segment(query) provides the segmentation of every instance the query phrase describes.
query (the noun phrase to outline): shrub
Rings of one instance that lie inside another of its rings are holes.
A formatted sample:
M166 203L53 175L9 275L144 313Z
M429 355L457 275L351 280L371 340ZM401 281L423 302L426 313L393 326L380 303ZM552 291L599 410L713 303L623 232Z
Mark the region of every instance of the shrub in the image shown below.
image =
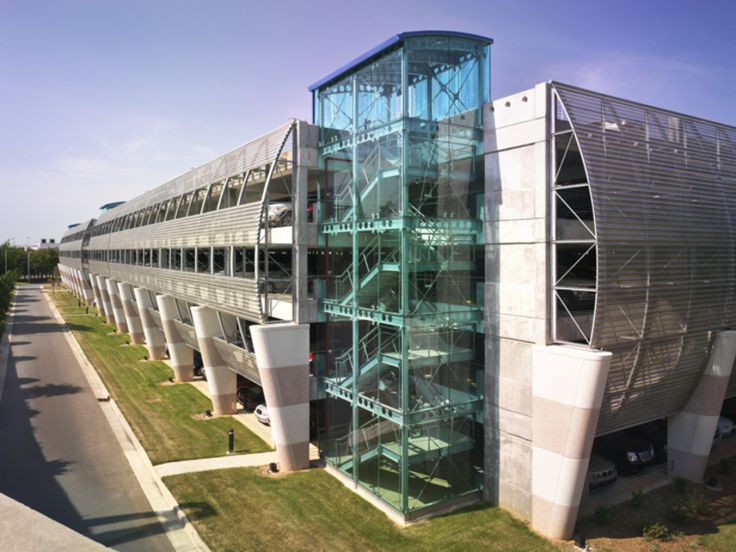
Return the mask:
M672 538L673 534L667 526L660 522L653 522L643 527L642 537L648 540L656 540L665 541Z
M710 509L710 502L703 494L696 492L689 493L683 500L682 506L689 515L696 516L702 516L707 515Z
M606 505L601 505L596 508L593 514L593 518L596 523L600 525L608 525L610 522L610 508Z
M631 503L633 507L638 509L642 507L646 501L646 495L642 489L637 489L632 492Z

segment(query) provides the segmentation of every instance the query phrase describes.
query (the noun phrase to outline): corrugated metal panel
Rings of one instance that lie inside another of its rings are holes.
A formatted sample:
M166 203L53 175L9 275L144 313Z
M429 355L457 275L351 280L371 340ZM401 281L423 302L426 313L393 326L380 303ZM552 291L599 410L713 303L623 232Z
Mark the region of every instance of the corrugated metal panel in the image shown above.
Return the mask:
M217 310L229 313L253 321L260 322L260 311L258 301L257 284L254 279L224 277L180 271L111 263L90 262L90 270L94 273L100 274L162 294L168 294L200 306L209 306ZM107 270L97 270L98 265L104 265Z
M230 368L256 384L261 385L260 377L257 366L255 355L246 351L219 338L213 340L217 350L220 354L225 362Z
M261 202L250 204L164 222L94 237L90 241L89 249L116 249L162 247L186 247L220 245L253 245L257 243L258 220L261 209Z
M160 313L156 310L152 308L149 308L148 310L151 317L154 322L159 329L163 331L163 325L161 319Z
M736 326L736 128L590 92L553 82L574 130L583 156L590 184L597 235L598 288L592 346L614 353L598 431L603 433L676 412L684 406L705 367L711 344L709 332Z
M179 332L183 342L190 347L196 350L199 350L199 346L194 328L190 325L183 322L179 320L174 320L174 323Z
M112 220L120 216L157 203L169 198L177 196L203 186L269 163L274 159L280 147L294 123L294 119L282 126L258 138L172 180L127 202L119 207L111 210L100 216L98 224Z

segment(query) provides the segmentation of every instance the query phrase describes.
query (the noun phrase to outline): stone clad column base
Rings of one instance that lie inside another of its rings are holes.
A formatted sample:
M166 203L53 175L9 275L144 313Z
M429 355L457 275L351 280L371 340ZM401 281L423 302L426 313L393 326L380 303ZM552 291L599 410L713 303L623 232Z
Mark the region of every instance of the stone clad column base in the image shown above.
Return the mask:
M222 334L217 312L208 307L193 307L192 312L193 322L202 359L206 372L209 392L213 405L214 413L219 414L231 414L235 412L235 399L237 384L237 376L235 372L229 369L217 349L214 338Z
M588 464L611 360L612 353L556 345L544 347L538 346L533 347L532 380L533 418L532 423L532 528L548 538L567 539L572 536L585 483Z
M271 431L281 469L286 472L309 468L309 415L310 411L309 398L309 324L280 323L250 327L257 362L270 419Z
M572 535L576 524L578 511L578 506L567 506L556 504L538 496L533 496L532 498L535 521L535 530L544 535Z
M157 345L151 346L146 343L146 347L148 351L149 355L149 359L154 360L164 360L166 357L166 349L165 345ZM193 366L191 369L193 373Z
M174 372L175 381L180 382L185 382L190 381L194 378L193 350L183 343L168 343L169 354L170 358L170 363ZM178 332L175 334L178 336Z
M171 366L174 373L174 378L176 382L187 382L193 380L193 366Z
M720 412L736 356L736 330L718 332L713 342L711 353L700 380L683 410L668 419L668 474L673 477L679 476L698 483L703 481Z
M213 408L213 413L216 415L227 415L235 412L236 393L228 393L230 394L210 395Z

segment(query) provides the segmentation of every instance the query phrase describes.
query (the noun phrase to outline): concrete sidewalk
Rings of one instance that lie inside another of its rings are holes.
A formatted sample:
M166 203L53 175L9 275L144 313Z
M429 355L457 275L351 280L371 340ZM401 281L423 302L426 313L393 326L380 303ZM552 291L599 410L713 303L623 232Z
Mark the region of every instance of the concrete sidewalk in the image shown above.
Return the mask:
M273 451L260 453L231 455L222 457L188 460L166 463L155 466L155 470L160 477L220 469L243 467L254 467L267 465L272 462L277 462L276 453Z

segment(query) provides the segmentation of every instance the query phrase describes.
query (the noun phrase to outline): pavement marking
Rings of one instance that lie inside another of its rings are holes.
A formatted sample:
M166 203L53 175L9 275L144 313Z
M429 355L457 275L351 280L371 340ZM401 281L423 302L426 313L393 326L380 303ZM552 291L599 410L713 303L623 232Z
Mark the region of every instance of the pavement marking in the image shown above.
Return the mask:
M110 395L99 375L87 358L47 293L41 287L41 292L48 304L85 376L96 397L106 400L98 403L126 457L137 480L175 550L187 552L210 552L208 548L186 515L159 476L142 446L133 432L114 400L109 399Z

